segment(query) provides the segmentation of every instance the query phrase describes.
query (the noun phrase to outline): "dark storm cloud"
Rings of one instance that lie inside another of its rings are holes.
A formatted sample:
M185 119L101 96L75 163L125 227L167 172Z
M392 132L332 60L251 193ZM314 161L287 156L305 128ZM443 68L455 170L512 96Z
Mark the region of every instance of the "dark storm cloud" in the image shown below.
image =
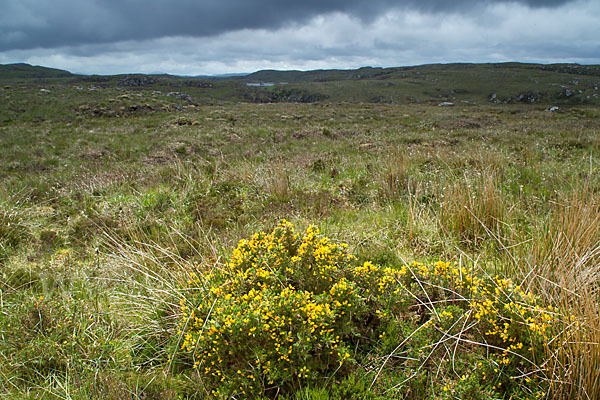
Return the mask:
M338 12L346 14L367 22L392 9L407 9L430 13L473 13L482 6L503 3L516 3L533 8L550 8L572 2L572 0L404 0L330 0L217 0L57 0L52 1L26 0L4 0L0 17L0 51L17 49L48 48L130 40L143 40L171 36L199 37L203 40L227 32L245 29L260 29L273 30L296 23L301 24L316 16Z

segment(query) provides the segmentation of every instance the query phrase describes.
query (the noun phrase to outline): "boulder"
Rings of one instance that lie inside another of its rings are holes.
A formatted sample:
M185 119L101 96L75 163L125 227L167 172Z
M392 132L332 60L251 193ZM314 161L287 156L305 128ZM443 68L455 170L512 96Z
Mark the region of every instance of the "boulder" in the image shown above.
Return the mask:
M192 98L189 94L178 92L170 92L166 95L170 97L175 97L175 98L187 101L189 104L193 104L193 102Z

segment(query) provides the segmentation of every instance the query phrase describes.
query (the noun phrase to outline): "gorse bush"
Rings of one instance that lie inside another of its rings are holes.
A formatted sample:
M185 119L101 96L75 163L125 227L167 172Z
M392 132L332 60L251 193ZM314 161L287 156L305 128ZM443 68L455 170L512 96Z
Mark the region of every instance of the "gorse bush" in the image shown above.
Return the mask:
M249 240L242 240L235 251L231 260L224 268L204 277L192 275L186 298L181 299L183 341L180 345L179 361L198 369L205 379L206 386L216 392L244 395L297 388L308 383L322 383L336 374L345 375L355 361L352 354L361 340L375 340L377 333L379 316L385 308L399 300L399 291L395 280L400 278L400 273L391 269L383 270L368 263L354 267L354 257L345 251L346 245L335 243L319 235L318 229L310 226L303 237L295 233L291 224L283 220L271 234L257 233Z
M543 360L549 348L549 331L559 316L556 310L538 305L538 300L510 280L440 261L431 266L415 263L395 268L360 262L347 251L347 246L320 235L317 227L309 226L303 235L296 234L291 223L284 220L270 233L258 233L238 244L229 263L202 274L192 274L181 293L179 334L175 336L172 364L180 369L192 369L200 377L205 391L213 396L257 397L292 393L306 387L327 387L357 375L367 377L373 390L403 390L407 393L446 396L503 396L518 393L525 397L542 397L547 380ZM428 385L427 381L433 373L445 383L441 386Z
M415 280L418 288L414 284L417 302L431 313L433 331L430 335L432 348L448 341L455 348L462 348L461 352L467 359L472 358L474 365L474 376L478 377L482 385L502 394L521 392L525 395L540 397L545 393L542 389L548 386L549 372L544 366L547 352L555 350L557 346L551 344L552 327L562 318L557 309L541 305L538 299L508 279L492 276L440 261L432 267L416 264Z

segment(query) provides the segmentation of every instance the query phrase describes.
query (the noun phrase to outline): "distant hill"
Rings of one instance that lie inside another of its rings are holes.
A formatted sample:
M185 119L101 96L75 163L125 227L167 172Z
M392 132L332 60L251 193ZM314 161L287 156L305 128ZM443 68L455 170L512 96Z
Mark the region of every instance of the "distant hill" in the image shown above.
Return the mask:
M600 104L600 65L560 64L530 64L511 62L505 63L471 64L467 63L439 64L389 68L367 67L351 70L278 71L274 70L264 70L234 79L256 88L257 94L253 97L259 101L284 99L278 92L287 94L289 87L299 88L311 95L305 98L317 98L332 101L355 101L375 103L421 103L476 103L579 104Z
M18 79L41 78L59 78L72 77L74 75L67 71L63 70L39 66L34 66L24 63L18 63L16 64L6 64L4 65L0 64L0 79L8 80L9 79Z
M348 70L333 69L329 70L297 71L262 70L250 74L221 76L186 77L162 74L132 74L107 76L91 75L78 75L62 70L24 64L0 65L0 81L5 84L13 82L28 83L36 85L49 83L87 86L96 85L106 89L118 87L141 91L148 90L155 92L182 96L200 104L208 104L224 101L264 103L287 102L352 102L396 104L425 103L439 105L506 104L578 105L583 104L600 105L600 65L560 64L531 64L512 62L479 64L457 63L384 68L370 67Z
M250 74L240 75L236 78L245 81L270 82L284 81L289 82L322 82L353 79L374 79L378 80L400 78L405 78L408 71L419 74L429 74L439 72L466 72L476 70L480 72L485 71L489 72L502 70L506 71L525 70L540 70L565 74L600 76L600 66L594 65L564 64L528 64L513 62L502 63L475 64L465 63L441 64L428 64L416 66L382 68L383 67L364 67L357 69L344 70L340 69L302 71L294 70L283 71L279 70L261 70Z
M262 70L238 78L245 81L272 82L282 81L291 83L294 82L322 82L353 79L368 79L373 78L390 77L399 71L405 71L411 69L419 68L428 69L430 65L426 65L418 67L395 67L391 68L373 67L363 67L358 69L346 70L337 69L323 70L300 71L294 70L287 71L271 70Z

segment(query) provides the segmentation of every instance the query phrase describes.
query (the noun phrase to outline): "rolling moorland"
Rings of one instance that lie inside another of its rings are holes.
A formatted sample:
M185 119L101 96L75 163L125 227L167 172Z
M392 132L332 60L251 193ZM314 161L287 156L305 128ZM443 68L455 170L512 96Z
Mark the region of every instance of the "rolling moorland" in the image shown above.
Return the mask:
M318 71L263 71L236 77L183 77L164 75L89 76L22 64L0 66L0 397L10 399L196 399L213 398L350 399L594 399L600 397L600 104L600 66L505 63L430 65L411 67Z

